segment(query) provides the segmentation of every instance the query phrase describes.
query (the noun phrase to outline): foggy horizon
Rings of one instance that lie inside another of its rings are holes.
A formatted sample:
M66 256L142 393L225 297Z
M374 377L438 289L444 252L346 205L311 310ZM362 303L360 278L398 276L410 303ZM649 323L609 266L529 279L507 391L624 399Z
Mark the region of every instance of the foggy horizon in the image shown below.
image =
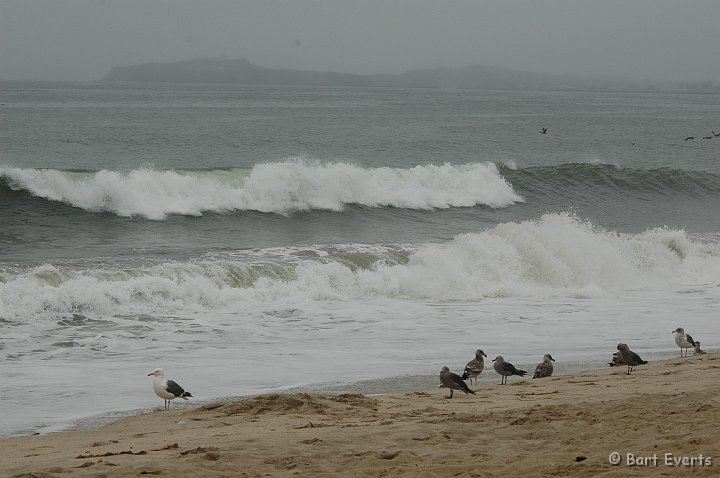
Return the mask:
M705 0L690 3L665 0L583 2L560 0L543 3L527 0L513 2L457 0L441 3L424 0L401 0L389 3L376 0L361 2L318 0L214 1L199 3L182 0L79 0L71 2L0 0L0 80L25 80L90 81L104 78L112 67L173 62L206 58L244 59L263 67L362 74L398 74L409 70L482 66L561 75L617 77L640 81L675 82L720 82L720 64L714 57L714 46L720 44L720 32L716 21L720 16L720 2Z

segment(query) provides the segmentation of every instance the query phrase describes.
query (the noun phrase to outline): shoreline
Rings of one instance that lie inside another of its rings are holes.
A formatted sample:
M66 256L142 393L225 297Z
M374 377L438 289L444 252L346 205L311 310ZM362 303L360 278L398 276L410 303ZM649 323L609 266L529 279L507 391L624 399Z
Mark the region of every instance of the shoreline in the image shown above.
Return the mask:
M273 394L288 395L305 393L313 395L326 394L338 395L343 394L388 395L432 388L438 384L437 373L432 374L414 374L374 378L341 383L335 382L324 382L279 389L262 390L257 393L211 397L199 399L195 398L187 402L176 400L171 404L171 409L186 410L193 407L216 403L249 399L259 396ZM22 429L0 435L0 439L90 429L109 425L118 420L159 410L158 407L115 409L87 415L67 417L56 417L53 422L30 425ZM589 360L567 360L555 364L554 377L564 376L575 373L608 368L607 361ZM478 384L492 385L501 379L492 369L491 359L486 359L486 369L479 378ZM668 351L642 352L642 356L652 362L671 359L675 350ZM528 371L530 378L536 364L516 363L517 367ZM461 375L462 367L450 370ZM148 389L148 395L152 395L152 390Z
M568 476L615 475L649 476L686 471L661 463L665 452L677 457L713 457L717 463L690 465L694 476L715 476L720 462L720 440L715 433L720 422L720 353L670 359L636 367L631 376L625 375L625 367L610 367L533 380L511 377L509 385L481 382L475 388L477 396L456 394L452 400L444 399L447 389L433 388L382 395L303 393L261 395L240 400L218 401L165 412L155 411L121 419L103 427L0 439L0 476L60 476L69 472L76 476L135 476L142 474L201 476L249 476L258 475L287 476L390 475L489 476L521 472L527 476L541 476L550 473ZM661 462L654 466L611 466L607 456L614 451L645 456L660 455ZM482 375L496 375L491 369Z

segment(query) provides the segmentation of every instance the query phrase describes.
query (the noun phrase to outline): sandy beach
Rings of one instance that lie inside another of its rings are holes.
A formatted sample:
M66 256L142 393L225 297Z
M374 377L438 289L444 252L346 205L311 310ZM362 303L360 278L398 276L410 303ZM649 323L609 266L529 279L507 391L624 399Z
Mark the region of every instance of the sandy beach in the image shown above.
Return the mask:
M479 384L475 396L455 392L453 400L444 398L448 390L440 388L381 396L347 395L269 395L166 412L156 410L143 415L123 419L102 428L0 439L0 475L13 477L190 476L620 476L717 476L720 465L720 352L696 357L678 358L637 367L629 377L625 367L609 368L538 380L511 378L508 385ZM620 453L621 463L615 466L608 461L612 451ZM627 463L630 453L643 465Z

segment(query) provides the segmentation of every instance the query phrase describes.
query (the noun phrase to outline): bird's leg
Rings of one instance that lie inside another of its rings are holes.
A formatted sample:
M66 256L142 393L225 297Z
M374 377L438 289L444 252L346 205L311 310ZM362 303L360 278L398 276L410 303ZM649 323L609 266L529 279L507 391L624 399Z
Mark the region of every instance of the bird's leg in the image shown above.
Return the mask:
M446 396L445 397L445 398L450 399L452 398L453 394L453 389L450 389L450 395Z

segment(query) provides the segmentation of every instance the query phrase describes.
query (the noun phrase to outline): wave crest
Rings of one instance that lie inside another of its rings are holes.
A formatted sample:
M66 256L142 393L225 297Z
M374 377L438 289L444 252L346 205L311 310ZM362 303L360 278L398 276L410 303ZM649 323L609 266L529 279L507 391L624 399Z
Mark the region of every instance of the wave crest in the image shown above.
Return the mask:
M342 163L322 163L315 161L289 160L284 162L259 164L250 170L234 169L199 171L160 171L146 168L123 172L112 171L78 172L43 169L0 168L0 175L10 189L25 190L37 197L66 203L85 210L109 212L122 216L139 216L160 220L171 214L199 216L205 212L256 211L286 215L301 211L318 210L341 211L345 205L353 204L369 207L391 207L413 209L435 209L484 205L495 208L505 207L522 200L500 174L495 165L490 163L427 165L410 168L368 168Z

